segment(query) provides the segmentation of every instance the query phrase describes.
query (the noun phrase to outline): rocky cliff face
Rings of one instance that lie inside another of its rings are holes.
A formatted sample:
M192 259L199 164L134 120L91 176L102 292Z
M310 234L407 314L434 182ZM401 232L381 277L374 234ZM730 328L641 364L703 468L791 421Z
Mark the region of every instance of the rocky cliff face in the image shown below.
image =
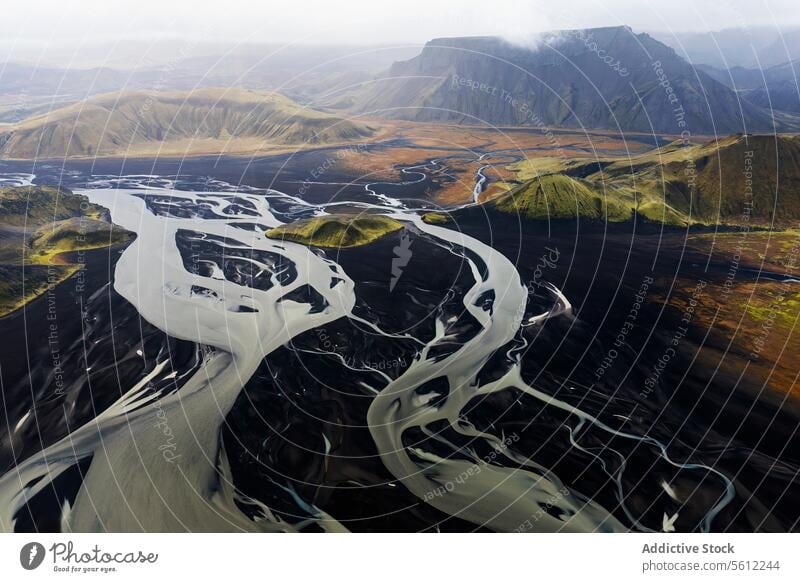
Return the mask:
M765 109L738 99L735 92L682 59L670 48L645 34L635 34L627 26L596 29L565 31L546 34L533 46L518 46L494 37L438 39L430 41L417 57L394 64L385 76L350 98L349 104L359 112L412 120L532 126L543 125L579 128L604 128L621 130L678 134L685 130L693 134L715 134L773 130L772 119Z

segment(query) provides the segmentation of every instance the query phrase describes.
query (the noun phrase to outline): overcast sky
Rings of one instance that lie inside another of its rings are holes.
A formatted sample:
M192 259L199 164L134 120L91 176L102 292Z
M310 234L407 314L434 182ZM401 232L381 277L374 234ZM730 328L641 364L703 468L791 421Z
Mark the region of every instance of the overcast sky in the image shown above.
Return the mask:
M694 31L747 26L800 27L798 0L399 0L18 0L2 0L3 32L1 43L12 43L21 48L37 43L82 43L137 38L181 37L194 40L215 40L238 43L247 42L370 44L422 43L434 37L473 35L502 35L516 39L542 30L627 24L638 30Z

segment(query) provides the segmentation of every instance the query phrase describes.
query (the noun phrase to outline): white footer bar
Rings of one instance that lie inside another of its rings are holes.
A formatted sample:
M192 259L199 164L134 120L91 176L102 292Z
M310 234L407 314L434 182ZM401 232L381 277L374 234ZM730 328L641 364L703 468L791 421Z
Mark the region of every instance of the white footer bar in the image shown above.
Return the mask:
M197 575L208 581L215 577L226 582L251 579L254 574L263 580L322 580L326 582L395 581L410 582L537 579L592 580L748 580L800 580L798 537L788 534L529 534L368 534L352 535L320 534L240 534L96 534L46 535L0 534L0 572L3 580L80 579L133 580L167 580L169 576Z

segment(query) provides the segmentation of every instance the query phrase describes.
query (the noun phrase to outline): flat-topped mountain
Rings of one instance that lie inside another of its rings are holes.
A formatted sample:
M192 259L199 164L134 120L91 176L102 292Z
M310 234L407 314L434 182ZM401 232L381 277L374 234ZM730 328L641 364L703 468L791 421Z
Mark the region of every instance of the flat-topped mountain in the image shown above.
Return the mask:
M359 112L403 119L511 126L593 128L679 134L685 129L694 135L773 130L772 118L766 109L740 100L732 89L695 68L670 48L646 34L635 34L628 26L562 31L544 34L533 46L520 46L495 37L448 38L431 40L417 57L394 64L384 76L347 95L338 95L338 104ZM337 101L332 99L328 104L335 107Z
M24 121L0 131L0 155L7 158L48 158L132 155L153 155L252 152L266 147L340 143L372 136L376 130L369 125L304 107L281 94L257 92L240 89L202 89L188 92L167 92L131 91L102 95Z

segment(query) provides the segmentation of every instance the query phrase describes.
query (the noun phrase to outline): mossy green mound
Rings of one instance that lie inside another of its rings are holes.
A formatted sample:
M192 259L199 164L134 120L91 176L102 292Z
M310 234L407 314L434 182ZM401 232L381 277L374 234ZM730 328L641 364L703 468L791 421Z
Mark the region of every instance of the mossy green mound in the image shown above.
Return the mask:
M364 215L356 216L335 215L311 218L280 226L267 231L266 236L273 239L283 239L303 244L327 248L347 248L361 246L374 242L385 235L403 228L403 223L388 217L379 215Z
M103 207L90 203L85 196L73 194L69 190L42 186L0 187L0 317L7 315L71 276L81 268L81 264L70 264L68 259L56 256L63 253L101 248L129 240L131 233L108 222L108 213Z
M577 179L561 174L551 174L532 179L496 199L491 204L500 212L519 215L529 219L560 219L579 218L620 222L630 219L636 203L635 197L620 191L605 191L594 183Z
M451 218L448 214L444 213L436 212L430 212L423 215L422 218L424 222L435 225L438 224L446 224L450 222Z
M0 226L23 226L32 231L40 226L58 221L81 216L99 218L107 214L105 209L89 202L85 196L73 194L69 191L48 186L0 187Z
M31 249L30 258L32 262L41 263L48 263L53 256L63 253L82 250L89 250L108 246L127 241L131 236L129 232L108 222L86 217L75 217L42 227L32 236L29 244Z
M614 221L621 217L620 210L626 208L651 221L678 226L693 224L754 225L788 227L796 226L800 216L800 137L783 135L743 135L739 134L697 144L685 144L678 141L650 151L628 157L599 159L545 157L522 161L509 166L523 183L510 194L496 199L497 210L519 213L529 218L603 218L602 212L592 209L599 199L606 202L608 220Z

